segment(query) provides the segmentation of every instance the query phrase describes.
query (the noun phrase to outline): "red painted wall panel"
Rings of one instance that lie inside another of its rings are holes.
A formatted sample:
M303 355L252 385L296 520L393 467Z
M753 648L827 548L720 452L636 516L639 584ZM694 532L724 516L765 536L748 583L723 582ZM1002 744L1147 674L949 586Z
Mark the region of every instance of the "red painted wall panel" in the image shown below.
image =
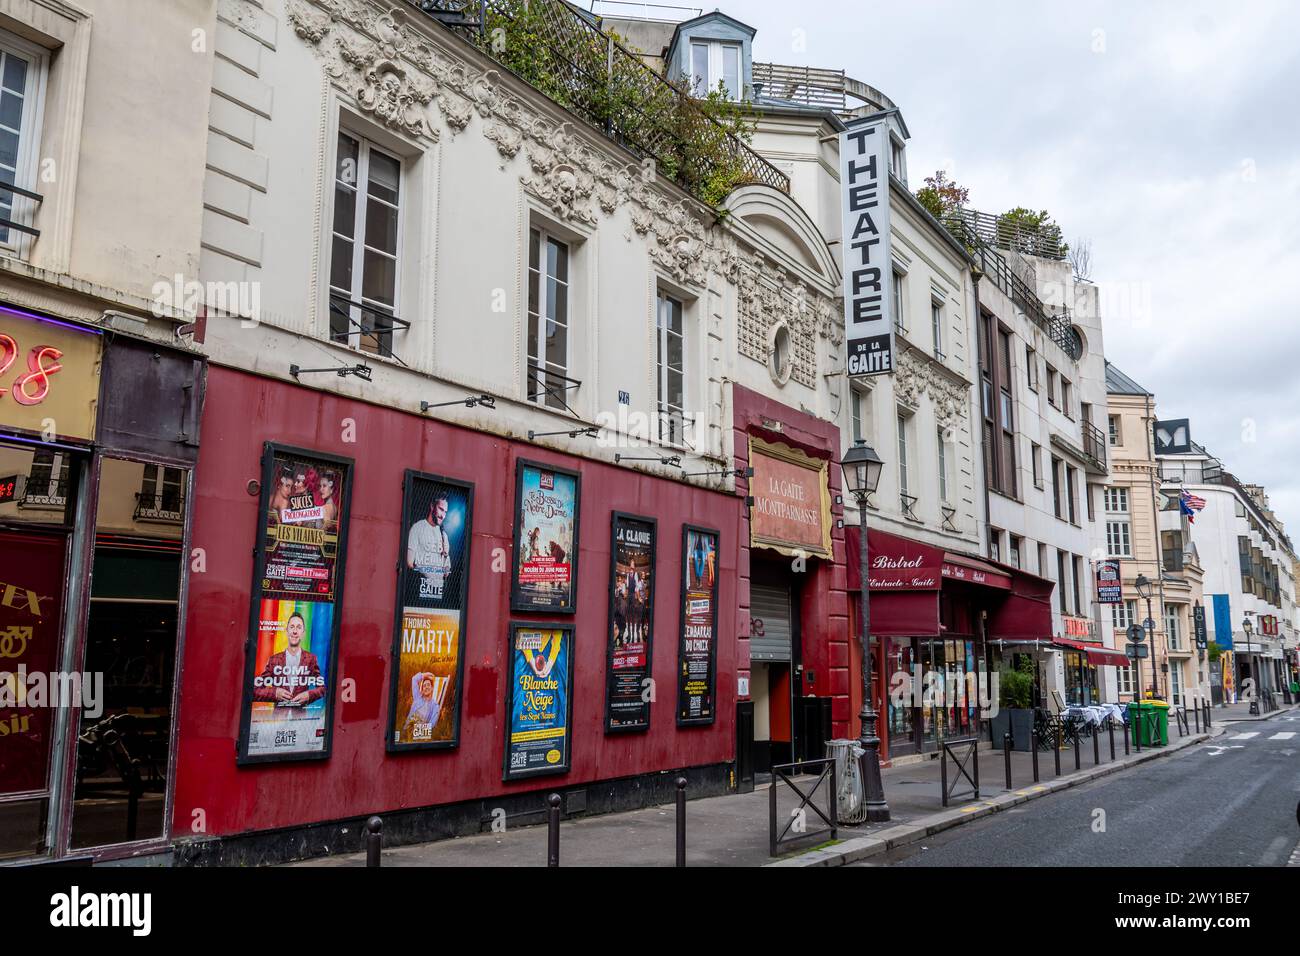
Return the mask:
M743 499L539 449L532 445L215 366L210 369L196 484L193 545L203 550L203 570L191 571L179 715L174 830L177 839L191 835L201 808L207 835L222 835L553 787L734 760L736 640L736 553ZM352 457L356 462L341 624L339 679L356 679L356 702L336 705L332 756L326 761L237 767L235 763L258 500L246 492L247 481L258 477L264 440ZM573 719L573 768L568 774L505 785L501 782L504 708L502 678L506 646L515 458L540 460L582 472ZM454 750L390 755L384 751L403 481L406 467L476 482L460 748ZM647 734L603 734L611 509L655 516L659 523L653 671L658 691ZM721 531L716 724L679 730L675 725L677 645L680 614L681 524L713 526Z

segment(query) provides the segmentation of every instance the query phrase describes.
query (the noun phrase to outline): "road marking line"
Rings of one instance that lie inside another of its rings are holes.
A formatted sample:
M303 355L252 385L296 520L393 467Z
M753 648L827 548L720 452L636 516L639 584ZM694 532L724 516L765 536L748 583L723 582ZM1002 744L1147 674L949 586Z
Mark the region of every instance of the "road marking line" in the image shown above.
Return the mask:
M1259 736L1259 732L1246 732L1244 733L1239 733L1228 739L1234 740L1247 740Z
M1278 732L1267 739L1272 740L1289 740L1297 735L1293 732Z

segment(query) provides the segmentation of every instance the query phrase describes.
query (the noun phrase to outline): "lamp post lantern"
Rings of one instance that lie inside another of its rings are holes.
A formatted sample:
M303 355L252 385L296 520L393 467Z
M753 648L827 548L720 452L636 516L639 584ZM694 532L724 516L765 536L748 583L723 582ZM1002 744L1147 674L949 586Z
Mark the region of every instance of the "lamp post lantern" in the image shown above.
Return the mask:
M1144 626L1147 632L1150 645L1154 651L1154 619L1152 615L1152 586L1150 580L1140 573L1135 582L1135 587L1140 597L1144 599L1147 611ZM1154 657L1153 660L1152 670L1153 684L1153 691L1158 695L1159 689ZM1141 692L1141 688L1137 689Z
M862 704L860 715L860 746L864 752L860 764L864 784L866 819L871 822L881 822L890 820L890 811L884 795L879 753L880 741L876 733L878 716L874 707L871 671L870 609L866 499L878 486L884 462L874 450L859 438L845 455L842 464L846 488L856 501L859 513L860 621Z

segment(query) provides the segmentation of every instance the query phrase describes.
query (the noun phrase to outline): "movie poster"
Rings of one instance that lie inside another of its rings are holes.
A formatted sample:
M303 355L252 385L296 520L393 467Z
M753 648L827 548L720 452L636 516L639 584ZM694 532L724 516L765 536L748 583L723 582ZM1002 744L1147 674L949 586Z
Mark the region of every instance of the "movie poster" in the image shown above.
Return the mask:
M514 553L511 602L511 610L575 613L578 548L579 476L574 472L522 460L517 465Z
M399 545L398 605L395 628L388 750L450 748L459 744L460 697L463 678L464 636L473 504L473 485L409 470L406 474L401 541Z
M507 672L510 676L506 699L507 709L504 772L505 781L547 774L563 773L569 770L571 752L569 734L571 711L572 653L573 628L569 625L540 626L515 622L511 624Z
M643 731L649 727L650 697L648 690L653 639L654 575L656 523L654 519L614 512L612 516L611 547L611 600L609 614L606 731Z
M261 497L238 760L245 763L290 759L322 759L329 756L338 637L352 460L267 443L264 455Z
M710 724L715 720L718 570L719 535L717 531L689 526L683 526L683 589L679 654L677 723L681 725Z

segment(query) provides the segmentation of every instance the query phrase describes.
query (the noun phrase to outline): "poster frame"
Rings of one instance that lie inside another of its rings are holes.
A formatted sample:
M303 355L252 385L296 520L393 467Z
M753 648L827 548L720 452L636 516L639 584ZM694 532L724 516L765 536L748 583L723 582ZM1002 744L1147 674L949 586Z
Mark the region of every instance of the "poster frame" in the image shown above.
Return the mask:
M531 459L517 458L515 472L515 488L512 521L512 557L510 591L510 611L514 613L537 614L576 615L579 578L581 495L581 475L579 471ZM572 546L570 558L570 584L567 607L558 607L529 603L520 588L519 577L522 555L520 535L522 524L521 516L523 481L524 472L528 467L570 476L575 480Z
M401 519L398 534L397 557L397 591L395 596L394 623L391 656L388 720L384 728L385 750L390 753L455 749L460 745L465 662L466 657L469 583L473 542L473 520L475 485L468 481L406 468L404 475ZM463 489L466 496L465 544L462 557L463 569L460 579L458 643L453 729L450 740L419 743L397 743L393 738L400 678L400 646L407 588L412 571L406 567L404 556L406 549L405 537L409 533L408 508L416 481L426 481Z
M573 751L573 708L574 694L573 677L575 669L575 624L567 621L533 621L511 620L508 627L507 653L505 659L507 664L504 699L502 781L508 783L545 776L568 774L572 769ZM513 677L514 655L516 651L516 635L519 630L557 630L564 633L567 644L567 689L565 705L564 761L554 765L527 771L511 771L509 766L512 725Z
M718 609L721 584L721 533L718 529L683 523L681 537L680 596L677 650L677 665L675 673L674 706L677 727L710 726L716 722L718 711L718 669L717 665L718 645ZM682 718L682 679L681 668L684 658L683 649L687 619L687 602L689 574L688 566L689 556L688 547L689 535L691 531L714 535L717 546L717 565L711 604L712 624L712 637L710 649L710 695L713 700L712 714L706 718Z
M611 725L612 713L612 690L614 675L612 637L615 609L615 587L617 571L617 532L620 521L641 523L649 526L651 531L650 564L650 585L648 599L649 612L646 645L646 676L653 680L653 657L657 579L658 523L655 518L622 511L611 511L610 530L609 598L605 635L606 672L604 727L606 734L629 733L644 733L649 730L653 708L647 702L644 723L616 727Z
M244 648L245 656L241 701L239 733L236 742L236 764L240 766L260 764L328 760L332 753L338 665L341 654L340 639L352 493L356 472L355 459L272 441L264 441L263 449L251 586L249 594L249 616ZM331 651L328 672L324 725L326 732L324 745L320 751L312 753L248 754L252 696L252 679L256 664L256 651L262 596L262 581L265 570L267 533L266 518L274 483L274 462L277 454L331 464L346 472L336 549L333 612L331 626Z

